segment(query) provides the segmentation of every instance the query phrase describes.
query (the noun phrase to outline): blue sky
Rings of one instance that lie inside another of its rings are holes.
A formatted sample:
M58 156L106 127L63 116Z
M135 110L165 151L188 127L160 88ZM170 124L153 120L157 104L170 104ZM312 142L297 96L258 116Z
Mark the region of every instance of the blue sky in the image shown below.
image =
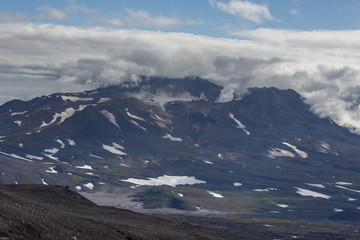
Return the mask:
M360 29L360 2L356 0L298 0L248 1L184 0L180 1L158 0L151 1L147 0L86 0L35 0L31 1L25 0L4 0L0 6L1 16L0 20L4 21L6 16L12 20L16 19L16 14L23 15L23 20L39 23L50 23L77 26L101 26L119 28L125 28L182 32L218 37L234 37L230 32L246 29L267 28L301 30L314 30L318 29L333 30L339 30ZM231 2L246 2L255 9L263 7L268 10L273 19L265 18L263 13L249 12L247 18L240 8L236 11L235 4L231 5ZM220 6L230 7L234 12L230 13L231 9L227 11ZM259 17L261 21L255 21L250 15ZM163 25L159 24L162 17Z
M360 134L360 1L356 0L180 0L28 0L2 0L0 6L0 103L15 99L27 100L39 96L56 92L68 92L81 91L116 84L137 84L142 76L162 76L176 78L194 76L206 79L224 87L221 100L231 100L235 94L245 93L248 87L276 87L282 89L291 88L303 95L313 111L322 117L328 117Z

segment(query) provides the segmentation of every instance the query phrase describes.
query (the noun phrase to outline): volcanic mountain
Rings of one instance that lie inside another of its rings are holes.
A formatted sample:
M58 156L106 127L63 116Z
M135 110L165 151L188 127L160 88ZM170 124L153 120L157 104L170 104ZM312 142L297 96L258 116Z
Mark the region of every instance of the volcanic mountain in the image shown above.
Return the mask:
M14 100L0 106L0 183L5 184L25 184L34 183L67 185L72 189L86 194L105 193L120 193L128 196L144 208L173 208L196 211L249 212L291 217L327 218L347 208L357 211L360 188L358 180L360 148L360 137L329 119L319 117L313 113L303 97L292 90L281 90L274 88L251 88L242 96L238 96L229 102L220 102L221 87L202 79L194 78L180 79L144 78L138 86L113 86L80 93L57 93L26 101Z

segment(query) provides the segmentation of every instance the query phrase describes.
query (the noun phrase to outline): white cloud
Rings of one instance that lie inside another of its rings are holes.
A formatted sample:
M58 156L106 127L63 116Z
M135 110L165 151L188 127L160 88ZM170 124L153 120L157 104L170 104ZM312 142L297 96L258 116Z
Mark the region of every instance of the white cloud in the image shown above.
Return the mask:
M0 21L1 23L12 22L20 22L24 21L29 20L29 18L26 14L19 12L8 11L4 12L0 11Z
M163 29L170 28L183 25L196 25L203 23L200 21L195 21L187 19L184 20L177 17L157 16L152 16L146 11L135 11L130 9L126 9L126 14L120 14L116 17L103 19L103 21L113 26L118 27L126 26L135 28L138 27L146 27Z
M221 2L217 2L217 6L221 11L252 21L256 23L260 23L264 20L267 20L272 21L276 20L271 14L267 6L265 5L261 5L246 1L231 0L231 1L227 3Z
M360 49L360 31L315 31L309 32L263 29L233 33L249 40L221 39L182 33L172 33L132 30L119 30L96 27L86 28L51 25L17 24L0 24L0 73L1 85L0 94L24 98L59 91L75 91L113 84L137 84L140 76L163 76L180 78L187 76L199 76L225 87L222 100L229 100L234 92L239 93L244 92L249 87L275 86L281 89L293 88L307 98L307 102L311 104L313 110L321 116L328 116L341 125L360 129L360 113L358 106L360 98L360 62L358 49Z
M295 16L300 14L299 10L297 9L291 9L290 12L290 14Z
M65 11L60 10L50 6L44 6L46 5L38 7L38 9L41 13L42 15L40 16L47 19L58 20L64 20L68 18L68 16Z

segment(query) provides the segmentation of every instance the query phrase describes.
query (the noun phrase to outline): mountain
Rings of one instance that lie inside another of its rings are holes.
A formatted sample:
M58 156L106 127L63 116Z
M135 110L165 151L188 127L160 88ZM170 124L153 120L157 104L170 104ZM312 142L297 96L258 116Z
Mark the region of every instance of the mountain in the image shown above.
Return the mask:
M128 196L127 200L122 198L110 204L117 206L141 209L148 208L173 208L201 213L214 211L255 213L279 217L328 218L340 211L351 209L357 211L360 185L358 181L360 144L360 137L339 126L330 119L321 118L313 113L303 97L292 90L281 90L274 88L252 88L245 94L229 102L218 101L222 88L206 80L195 78L178 79L156 78L145 78L137 85L112 86L79 93L57 93L27 101L13 100L0 107L0 184L29 183L56 184L67 185L99 203L109 203L104 196L110 193L114 196Z
M0 186L1 206L0 212L2 217L0 220L0 239L116 239L133 239L131 240L159 239L245 239L238 236L235 237L228 234L220 233L208 229L204 229L187 224L176 224L170 221L157 217L140 214L131 211L108 207L97 206L79 194L72 191L64 187L54 186L28 185L13 185L11 186Z

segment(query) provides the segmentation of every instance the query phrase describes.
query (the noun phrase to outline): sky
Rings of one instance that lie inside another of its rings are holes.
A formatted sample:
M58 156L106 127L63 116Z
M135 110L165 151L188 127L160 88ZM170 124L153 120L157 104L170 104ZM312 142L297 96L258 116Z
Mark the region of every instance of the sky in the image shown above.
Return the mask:
M34 97L59 92L81 91L114 84L137 84L141 76L159 76L179 78L195 76L207 79L224 87L220 100L229 102L235 93L242 94L250 87L277 87L281 89L294 89L302 95L315 113L322 117L327 117L359 134L360 132L360 1L356 0L198 0L101 0L2 0L0 7L0 104L13 99L29 100Z

